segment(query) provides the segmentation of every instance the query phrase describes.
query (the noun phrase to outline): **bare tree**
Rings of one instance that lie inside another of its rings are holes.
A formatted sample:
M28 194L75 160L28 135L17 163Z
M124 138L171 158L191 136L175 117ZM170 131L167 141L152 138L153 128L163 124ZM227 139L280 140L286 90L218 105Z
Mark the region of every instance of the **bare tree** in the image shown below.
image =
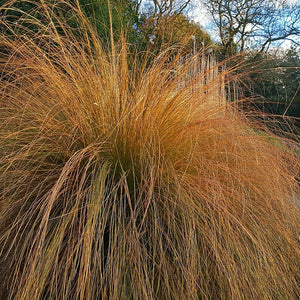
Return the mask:
M188 6L190 4L191 0L183 0L185 1L179 0L153 0L151 1L154 8L154 14L157 15L171 15L175 13L178 14L182 13Z
M292 4L292 2L287 0L204 0L205 4L212 16L215 24L218 28L220 39L226 55L230 55L238 51L242 51L249 46L253 47L257 47L259 51L263 52L267 50L270 46L276 42L290 39L296 44L300 34L300 2Z

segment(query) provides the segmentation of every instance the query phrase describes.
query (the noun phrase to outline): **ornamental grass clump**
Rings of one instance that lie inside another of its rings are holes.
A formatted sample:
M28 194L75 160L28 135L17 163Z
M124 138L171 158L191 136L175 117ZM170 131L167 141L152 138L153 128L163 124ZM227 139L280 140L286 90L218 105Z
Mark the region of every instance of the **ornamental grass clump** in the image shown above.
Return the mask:
M124 41L106 51L94 32L85 21L79 9L72 7L72 16L81 29L55 12L54 8L41 1L33 9L31 14L23 14L17 25L10 16L11 6L2 7L0 69L1 75L0 98L0 294L2 299L295 299L300 297L300 212L296 202L299 159L287 140L276 138L265 129L265 134L257 134L264 126L251 123L224 100L223 82L229 71L224 71L209 80L203 80L206 74L200 74L182 84L189 66L176 67L177 56L170 49L152 60L135 59L129 54Z

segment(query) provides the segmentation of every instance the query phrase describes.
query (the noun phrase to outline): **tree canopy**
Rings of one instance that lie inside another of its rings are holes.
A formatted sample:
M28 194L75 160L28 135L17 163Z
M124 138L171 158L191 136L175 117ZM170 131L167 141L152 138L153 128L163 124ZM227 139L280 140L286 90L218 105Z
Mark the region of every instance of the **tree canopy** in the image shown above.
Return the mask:
M248 48L254 48L261 52L268 50L270 46L280 41L286 40L290 40L295 43L299 42L300 28L300 4L296 2L295 3L285 0L204 0L207 8L210 13L217 28L223 50L226 56L230 56L238 51L242 51Z

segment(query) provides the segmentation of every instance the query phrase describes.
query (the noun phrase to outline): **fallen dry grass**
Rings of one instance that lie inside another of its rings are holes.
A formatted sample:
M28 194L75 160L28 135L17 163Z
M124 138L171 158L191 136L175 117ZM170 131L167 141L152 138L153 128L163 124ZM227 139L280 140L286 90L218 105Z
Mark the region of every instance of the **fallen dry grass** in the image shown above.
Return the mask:
M41 1L42 5L37 7L45 21L26 16L26 22L34 24L30 30L15 26L4 16L1 23L11 31L1 34L0 139L0 265L2 298L21 299L295 299L300 296L300 267L299 230L300 212L294 199L298 192L296 178L300 161L286 141L282 141L269 133L257 134L254 126L228 104L218 105L210 99L223 96L218 77L201 84L201 74L182 88L178 87L178 80L185 77L185 68L176 69L176 76L171 75L174 69L171 63L165 64L170 53L163 53L150 63L143 64L129 58L125 43L115 47L113 53L104 51L99 40L73 7L84 29L75 33Z

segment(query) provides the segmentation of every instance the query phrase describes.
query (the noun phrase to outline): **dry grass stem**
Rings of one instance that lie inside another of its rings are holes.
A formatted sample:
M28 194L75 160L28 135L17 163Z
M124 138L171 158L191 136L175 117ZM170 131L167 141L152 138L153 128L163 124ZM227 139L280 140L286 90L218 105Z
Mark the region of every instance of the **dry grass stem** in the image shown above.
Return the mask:
M129 55L124 41L114 47L114 55L105 50L94 32L84 20L78 8L72 8L72 17L77 16L82 30L74 29L62 16L56 15L53 7L40 0L33 11L43 17L38 19L34 14L23 16L23 24L11 22L9 6L2 7L1 26L0 144L0 287L2 299L296 299L300 297L300 266L299 229L300 213L296 203L298 189L296 179L299 169L299 152L286 141L256 127L224 100L224 80L230 71L214 72L212 77L201 74L182 85L177 84L183 78L187 79L188 61L182 68L174 68L175 63L167 63L171 53L167 51L151 62L142 63ZM60 1L57 5L69 5Z

